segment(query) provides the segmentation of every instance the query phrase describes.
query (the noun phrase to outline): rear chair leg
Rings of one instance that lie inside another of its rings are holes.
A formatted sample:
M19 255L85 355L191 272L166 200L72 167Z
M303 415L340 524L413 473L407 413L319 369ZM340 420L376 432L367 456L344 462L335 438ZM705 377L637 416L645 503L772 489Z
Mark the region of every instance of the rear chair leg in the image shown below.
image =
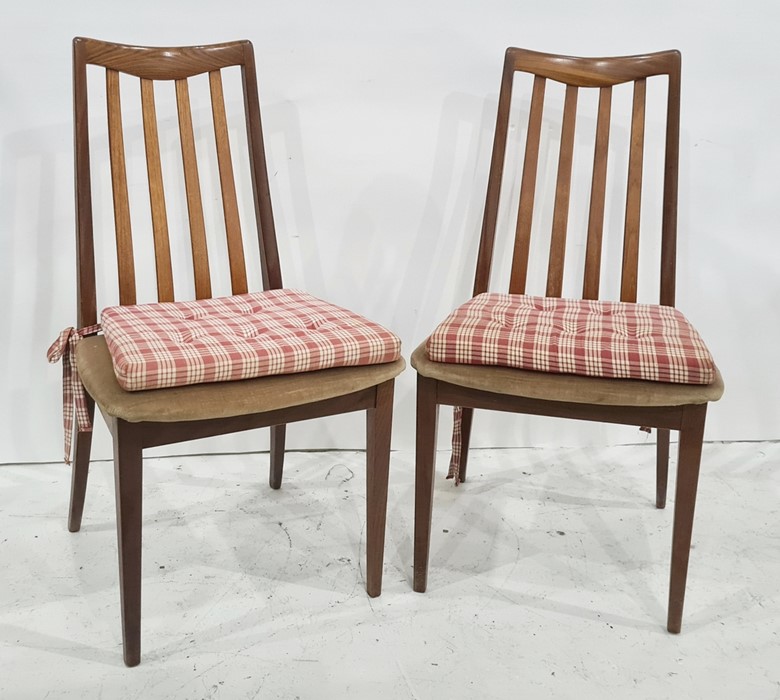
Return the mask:
M81 432L77 430L75 436L75 455L72 467L72 475L68 522L68 528L70 532L76 532L80 530L85 500L85 496L89 470L92 436L92 432ZM87 394L86 401L91 424L94 425L94 400Z
M660 509L665 508L667 494L668 474L670 433L670 429L657 429L657 453L656 476L656 507Z
M269 484L272 489L280 489L282 481L285 447L286 425L283 424L270 427L270 463Z
M413 589L418 592L425 592L427 585L428 563L429 558L432 514L433 486L438 411L436 381L418 374L417 381L416 471L415 494L414 570L413 581Z
M386 514L393 405L394 381L390 379L376 387L376 406L366 411L367 440L366 463L367 528L366 552L367 568L366 585L368 596L375 597L380 595L382 586L383 562L386 521Z

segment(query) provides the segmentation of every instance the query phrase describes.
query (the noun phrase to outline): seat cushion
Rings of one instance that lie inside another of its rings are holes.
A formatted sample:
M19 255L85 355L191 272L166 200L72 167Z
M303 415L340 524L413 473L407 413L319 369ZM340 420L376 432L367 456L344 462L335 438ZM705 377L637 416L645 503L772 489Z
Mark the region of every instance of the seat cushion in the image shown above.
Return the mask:
M717 374L711 355L700 336L680 312L669 306L586 300L579 300L491 293L482 293L453 311L433 332L426 344L427 356L434 362L474 365L493 365L548 373L581 375L590 377L630 379L678 384L701 385L711 384Z
M101 313L102 326L118 383L127 392L205 383L232 381L274 375L300 373L332 368L381 364L396 361L400 356L400 340L385 328L352 312L296 290L282 289L195 301L109 307Z

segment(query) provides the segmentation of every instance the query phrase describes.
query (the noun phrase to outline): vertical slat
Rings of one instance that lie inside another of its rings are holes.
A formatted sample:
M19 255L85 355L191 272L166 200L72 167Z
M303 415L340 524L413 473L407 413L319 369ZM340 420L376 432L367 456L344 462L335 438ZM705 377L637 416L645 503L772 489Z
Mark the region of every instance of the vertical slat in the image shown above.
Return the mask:
M168 227L160 153L153 81L141 78L141 93L144 135L149 191L154 239L158 302L174 302L173 280Z
M567 85L564 104L555 199L554 207L546 292L547 296L560 297L562 292L565 253L571 182L578 90L577 86Z
M678 53L676 64L669 74L666 135L666 154L664 176L662 233L660 303L664 305L674 306L676 285L676 244L679 146L680 114L680 57Z
M639 245L639 232L641 200L645 115L646 79L640 79L635 82L632 115L628 176L621 287L621 302L635 302L637 297L637 288Z
M509 293L520 294L525 293L535 192L544 97L546 79L535 75L530 110L522 178L511 271Z
M209 72L209 78L220 181L230 269L232 294L242 294L248 291L243 246L230 147L221 74L219 70Z
M136 304L136 294L133 249L125 159L120 97L119 74L116 70L106 69L107 110L108 120L110 162L112 179L112 189L115 224L120 304Z
M211 288L204 219L198 172L188 86L187 79L175 80L182 155L189 219L196 298L199 299L211 297Z
M583 288L583 299L598 299L599 295L604 216L605 210L606 182L608 155L612 90L611 86L600 88L598 112L594 152L594 158L591 190Z

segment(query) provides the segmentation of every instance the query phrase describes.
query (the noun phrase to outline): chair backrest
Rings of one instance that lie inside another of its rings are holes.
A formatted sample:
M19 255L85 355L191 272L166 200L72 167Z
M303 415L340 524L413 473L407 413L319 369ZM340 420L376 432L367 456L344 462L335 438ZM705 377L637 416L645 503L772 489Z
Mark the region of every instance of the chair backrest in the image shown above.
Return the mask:
M532 85L520 179L509 287L509 293L526 294L532 231L538 228L534 219L545 97L549 80L565 85L557 160L556 182L552 210L545 295L559 297L562 293L572 177L578 96L586 88L598 90L587 226L584 221L580 227L586 239L581 294L584 299L599 299L602 262L608 161L612 162L610 150L613 87L626 83L633 83L630 117L622 240L622 270L620 284L620 301L637 301L640 219L643 188L643 163L645 144L646 101L648 79L658 76L668 81L665 119L660 252L660 304L674 305L680 102L680 54L676 51L612 58L583 58L552 55L510 47L506 53L498 105L498 111L474 289L474 295L488 290L494 252L499 206L502 191L515 77L518 72L530 74Z
M190 78L207 74L223 217L232 294L248 292L246 263L223 88L222 70L240 69L254 212L259 244L263 288L270 289L282 287L264 151L253 49L249 40L206 46L172 48L127 46L79 37L73 43L76 209L78 280L78 325L89 326L97 321L95 254L91 173L87 65L105 69L105 96L108 131L108 159L110 164L120 304L136 304L136 263L133 226L131 220L123 113L127 113L127 101L134 97L140 104L150 219L145 228L152 228L158 302L175 300L169 231L183 227L170 224L167 206L171 178L164 178L155 95L166 89L174 91L183 174L183 198L186 203L195 297L199 299L213 296L199 166L210 159L198 154L190 96ZM139 80L134 91L124 90L120 101L120 74L123 82Z

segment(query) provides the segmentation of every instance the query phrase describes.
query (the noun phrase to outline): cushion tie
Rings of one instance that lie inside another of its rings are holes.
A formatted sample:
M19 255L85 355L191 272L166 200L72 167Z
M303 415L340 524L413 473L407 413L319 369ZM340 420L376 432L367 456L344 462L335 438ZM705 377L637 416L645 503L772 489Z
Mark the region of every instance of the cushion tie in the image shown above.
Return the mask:
M458 486L460 482L460 461L462 449L462 418L463 408L456 405L453 409L453 422L452 439L451 458L446 479L454 479L455 486Z
M67 465L71 463L71 455L73 435L73 427L74 405L77 427L79 432L91 432L92 428L84 387L80 380L73 356L75 346L81 338L97 334L101 329L100 323L79 329L70 327L62 331L57 339L48 349L47 356L49 363L57 363L61 358L63 365L63 414L64 436L64 459Z

